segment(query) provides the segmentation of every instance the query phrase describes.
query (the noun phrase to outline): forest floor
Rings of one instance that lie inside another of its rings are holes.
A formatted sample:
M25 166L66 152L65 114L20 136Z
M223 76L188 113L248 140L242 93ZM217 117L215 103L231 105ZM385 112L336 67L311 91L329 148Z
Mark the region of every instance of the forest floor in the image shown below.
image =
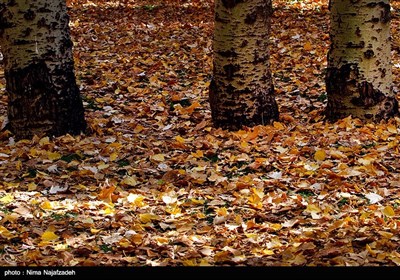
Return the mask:
M89 130L84 136L40 137L17 141L7 131L0 134L0 266L330 266L400 266L400 183L399 118L377 124L364 124L350 117L334 123L325 122L323 114L326 100L324 73L329 42L327 0L275 0L271 39L271 66L281 118L271 125L253 127L231 132L212 127L208 96L212 62L213 2L209 0L127 0L123 1L87 0L68 0L74 49L76 74L84 102ZM399 34L400 18L399 1L392 1L393 67L394 89L397 94L400 80ZM0 122L5 120L7 102L3 70L0 72Z

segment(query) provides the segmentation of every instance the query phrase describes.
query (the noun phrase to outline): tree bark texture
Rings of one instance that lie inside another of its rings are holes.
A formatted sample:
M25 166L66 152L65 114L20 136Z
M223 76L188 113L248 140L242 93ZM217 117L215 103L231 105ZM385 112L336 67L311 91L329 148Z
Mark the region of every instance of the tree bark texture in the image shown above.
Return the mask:
M14 133L17 138L28 138L34 135L46 135L57 136L65 134L78 134L85 131L86 125L83 106L79 90L76 84L72 49L73 45L70 37L69 22L65 0L3 0L3 4L0 4L0 39L1 49L4 56L4 64L6 84L6 89L8 96L8 126L10 131Z
M398 102L393 92L392 79L390 21L390 5L389 0L330 0L329 6L330 12L330 33L331 43L328 55L328 64L326 78L326 87L328 100L326 110L326 115L329 120L334 121L349 116L370 122L375 122L398 115Z
M272 13L272 5L271 0L215 0L215 25L213 43L214 60L213 65L213 76L209 90L209 99L214 126L232 130L238 130L243 126L251 126L268 124L279 117L278 107L274 95L274 90L269 61L269 46L270 20Z

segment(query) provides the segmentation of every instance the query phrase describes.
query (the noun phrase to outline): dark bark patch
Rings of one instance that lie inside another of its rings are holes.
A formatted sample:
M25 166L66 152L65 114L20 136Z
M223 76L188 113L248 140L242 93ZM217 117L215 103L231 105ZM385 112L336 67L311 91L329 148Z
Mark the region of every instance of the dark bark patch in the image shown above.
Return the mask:
M225 8L230 9L234 8L236 5L244 1L240 0L222 0L222 3Z
M359 90L359 96L351 99L351 103L359 107L369 108L381 102L385 99L385 94L374 88L372 84L365 81L360 83L358 88Z
M268 60L268 56L264 55L266 54L261 54L261 56L257 50L255 50L253 59L252 64L256 64L263 63Z
M340 69L333 67L327 69L325 80L328 96L328 102L329 100L329 95L333 95L340 94L345 89L346 85L346 81L349 77L352 70L351 70L353 66L352 64L344 64Z
M367 59L371 59L374 55L374 51L369 49L370 50L365 51L364 53L364 57Z
M223 99L223 105L219 104L222 107L213 107L212 114L212 119L215 126L230 130L237 130L241 129L245 126L250 127L257 125L266 125L270 124L275 120L279 120L279 109L277 104L273 95L273 87L270 89L258 89L252 92L252 99L257 110L248 107L247 102L252 100L246 100L245 102L241 102L241 96L246 95L247 97L251 89L240 90L230 94L237 97L235 99L231 98L228 100ZM218 89L222 91L222 88Z
M237 53L233 50L230 50L226 51L218 51L217 54L221 55L223 57L233 57L231 58L237 57Z
M78 88L75 82L75 77L73 71L66 65L62 65L64 70L57 74L51 71L43 60L31 64L25 68L21 69L13 69L5 73L6 79L6 87L9 97L8 114L10 129L18 139L32 136L35 134L44 134L58 136L68 133L73 134L78 134L86 130L86 123L84 119L84 111Z
M24 14L24 18L29 21L31 21L35 19L36 15L31 9L28 9Z
M374 17L373 17L368 21L366 22L379 23L380 22L380 18Z
M383 6L383 10L381 12L381 22L385 24L385 23L389 23L391 19L390 5L389 4L385 4L381 2L381 3L379 4Z
M255 124L260 124L264 125L269 124L273 121L279 119L279 110L278 106L274 97L274 86L273 85L267 90L262 90L258 91L256 90L255 94L256 102L256 106L257 110L253 122Z
M386 69L379 68L378 70L381 72L381 78L384 78L386 75Z
M257 11L254 11L246 15L246 17L244 21L247 24L251 25L255 23L257 19L257 13L258 15Z
M224 24L228 24L229 22L229 20L221 18L219 14L220 13L215 13L215 22L219 22Z
M244 39L241 44L240 47L243 48L247 46L248 45L248 41L245 39Z
M339 68L333 67L329 67L326 74L325 79L326 88L327 94L327 104L325 110L325 115L329 121L335 121L342 118L348 116L344 113L347 109L341 101L343 96L348 95L347 89L349 85L349 79L352 74L354 68L356 69L357 65L351 64L345 64Z
M17 45L21 45L30 44L31 42L27 40L19 39L18 39L14 41L14 44Z
M240 66L239 65L229 64L223 67L224 69L226 78L230 81L234 79L235 73L240 70Z
M41 13L52 13L53 11L45 7L40 7L39 9L38 7L38 12Z
M215 127L219 127L224 129L235 130L241 129L245 126L265 125L279 119L279 110L273 94L274 94L274 87L254 90L247 88L239 90L229 85L227 86L219 85L213 80L212 80L209 87L209 100L211 109L212 119ZM248 102L254 103L254 107L249 107ZM242 96L247 96L245 101ZM251 92L251 98L248 97Z
M384 23L384 24L389 22L391 19L390 4L384 3L385 2L381 2L375 3L377 2L371 2L373 3L368 3L366 6L370 8L375 8L379 5L381 9L380 18L373 18L371 21L376 23L380 21L380 22Z
M387 119L397 116L399 116L399 108L398 101L395 97L391 96L387 97L386 97L385 101L382 103L380 112L378 113L376 117L378 120Z
M361 37L361 31L359 27L357 27L356 30L355 34L359 37Z
M8 6L13 7L11 6L16 6L17 4L16 0L9 0L7 4Z
M13 22L8 20L8 19L12 18L12 14L4 8L3 9L0 5L0 32L4 32L5 29L14 27L15 25ZM0 35L2 35L1 33Z
M27 27L29 28L27 28L22 32L22 36L24 37L28 37L31 33L33 30L34 29Z
M37 23L38 28L42 28L43 27L49 28L49 25L47 23L45 18L43 16Z
M365 43L364 41L360 41L358 44L353 42L348 42L346 46L348 47L346 48L363 48L365 47Z
M73 48L73 44L72 39L71 41L69 37L65 38L65 37L61 40L60 49L62 53L66 53L67 51L71 50L72 46Z
M49 112L49 108L53 108L52 103L53 98L50 97L55 94L48 68L44 62L39 62L30 65L25 68L6 72L6 86L9 93L9 114L10 124L13 129L16 130L24 128L28 131L30 131L32 127L36 127L40 123L45 123L50 119L51 113Z

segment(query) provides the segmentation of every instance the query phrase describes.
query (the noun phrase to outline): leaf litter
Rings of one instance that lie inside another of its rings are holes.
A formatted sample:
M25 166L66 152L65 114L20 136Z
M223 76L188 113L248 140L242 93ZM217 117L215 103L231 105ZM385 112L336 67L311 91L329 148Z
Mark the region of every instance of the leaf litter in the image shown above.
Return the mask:
M323 112L326 99L324 72L329 41L327 0L275 1L271 38L271 65L281 117L271 125L248 128L232 132L213 128L207 96L212 64L213 1L208 0L126 1L70 0L68 4L74 48L76 75L82 95L90 130L85 136L38 137L17 141L6 130L0 134L0 265L85 266L109 265L118 266L236 266L395 266L400 264L398 229L399 225L399 118L377 124L365 124L349 117L332 124L324 122ZM394 90L398 91L399 73L398 39L399 6L394 0L392 17ZM6 100L4 74L1 69L0 119L6 121Z

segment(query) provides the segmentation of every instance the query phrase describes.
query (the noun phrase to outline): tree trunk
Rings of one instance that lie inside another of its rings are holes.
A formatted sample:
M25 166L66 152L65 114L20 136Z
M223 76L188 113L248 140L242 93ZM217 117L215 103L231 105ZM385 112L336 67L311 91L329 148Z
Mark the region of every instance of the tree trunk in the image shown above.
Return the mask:
M272 5L271 0L215 0L215 26L213 42L214 59L213 66L213 77L209 90L209 98L214 126L234 130L239 129L243 126L249 126L269 124L279 116L278 107L275 100L274 91L269 61L269 44L270 18L272 14Z
M8 128L18 138L26 138L36 135L42 135L57 136L65 134L78 134L86 129L86 123L84 117L84 110L79 90L76 84L72 51L72 42L70 37L69 22L65 0L5 0L0 6L0 39L1 49L4 56L4 64L6 84L6 89L8 96Z
M331 27L330 31L331 43L328 55L328 64L326 78L326 86L328 101L326 109L326 115L329 120L334 121L349 116L366 121L376 122L398 115L398 102L392 90L390 20L390 7L389 0L330 0L329 6L331 15Z

